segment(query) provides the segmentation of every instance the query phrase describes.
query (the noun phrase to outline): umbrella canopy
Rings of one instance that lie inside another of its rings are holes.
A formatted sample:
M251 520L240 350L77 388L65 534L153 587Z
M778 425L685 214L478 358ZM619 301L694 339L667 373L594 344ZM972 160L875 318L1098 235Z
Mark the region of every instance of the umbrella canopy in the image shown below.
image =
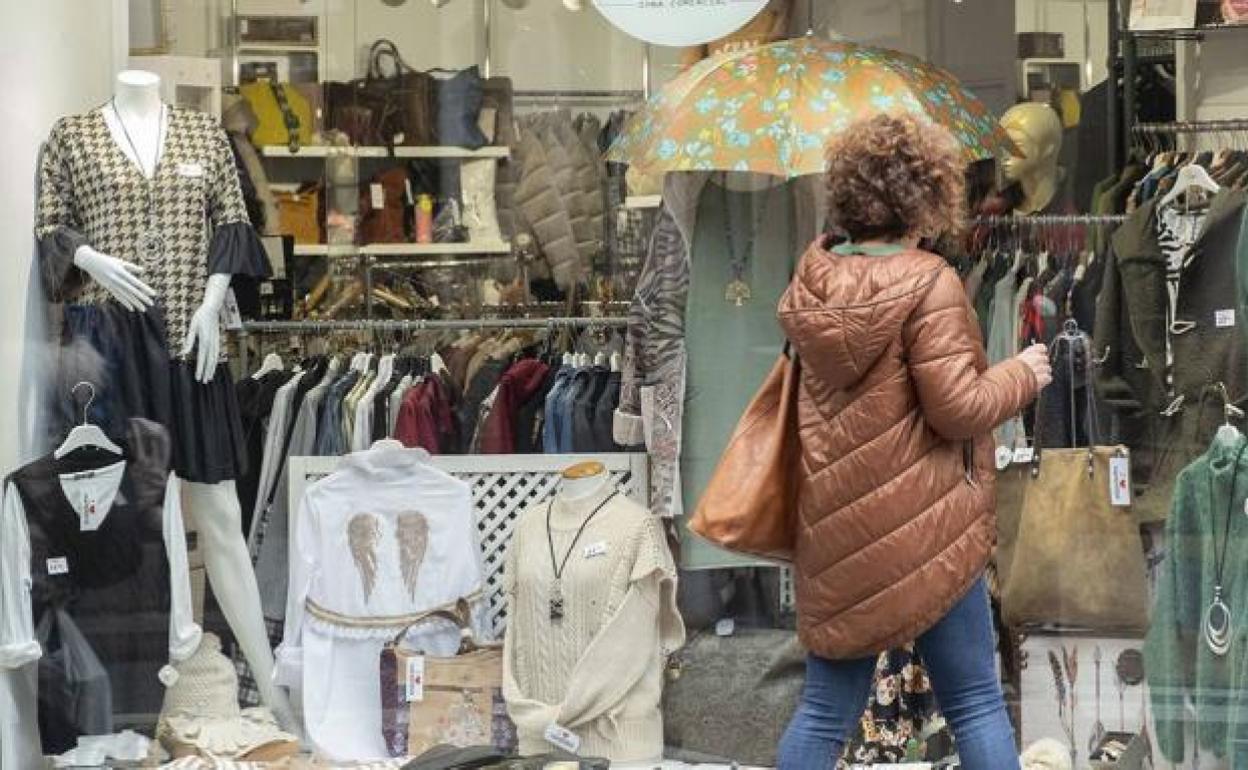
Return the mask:
M647 174L674 171L746 171L790 177L823 172L826 142L858 118L881 112L906 111L947 128L961 144L968 163L1010 152L1013 146L993 114L952 75L917 58L891 50L805 37L724 53L700 62L664 87L627 125L608 153L607 160L631 164Z

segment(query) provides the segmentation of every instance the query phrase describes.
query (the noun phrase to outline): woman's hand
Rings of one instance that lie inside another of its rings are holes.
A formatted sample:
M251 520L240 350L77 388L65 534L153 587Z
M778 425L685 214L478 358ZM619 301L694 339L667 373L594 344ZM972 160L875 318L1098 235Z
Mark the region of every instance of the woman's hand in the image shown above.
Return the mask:
M1042 389L1052 382L1051 362L1049 358L1047 346L1042 344L1038 344L1028 347L1016 357L1029 368L1036 378L1038 389Z

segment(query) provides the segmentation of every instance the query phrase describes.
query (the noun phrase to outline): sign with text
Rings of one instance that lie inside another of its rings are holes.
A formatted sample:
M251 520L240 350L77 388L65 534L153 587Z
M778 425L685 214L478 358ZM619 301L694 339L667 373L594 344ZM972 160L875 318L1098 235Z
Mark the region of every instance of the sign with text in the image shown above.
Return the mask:
M767 0L594 0L594 5L607 20L630 36L652 44L668 46L689 46L702 44L717 40L738 30L760 13L767 4Z

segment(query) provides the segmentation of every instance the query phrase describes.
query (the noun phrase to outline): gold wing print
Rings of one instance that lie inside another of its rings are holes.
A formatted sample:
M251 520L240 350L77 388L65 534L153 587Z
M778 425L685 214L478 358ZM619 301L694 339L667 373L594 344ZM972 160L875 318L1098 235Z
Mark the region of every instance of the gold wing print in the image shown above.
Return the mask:
M398 515L396 525L396 537L403 580L410 596L414 601L418 582L419 572L424 560L428 545L429 526L426 517L418 512L406 512Z
M375 516L371 514L357 514L348 521L348 541L352 556L361 580L366 601L370 598L376 584L378 570L377 547L380 536L380 526Z

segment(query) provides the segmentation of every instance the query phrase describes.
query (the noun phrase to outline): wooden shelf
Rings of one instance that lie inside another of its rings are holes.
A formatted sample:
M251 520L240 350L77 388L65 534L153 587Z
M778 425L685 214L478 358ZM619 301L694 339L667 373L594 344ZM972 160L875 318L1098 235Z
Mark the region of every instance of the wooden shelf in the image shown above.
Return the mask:
M505 146L488 146L475 150L450 146L396 146L392 155L389 148L382 146L371 146L349 147L330 145L309 145L300 147L297 152L292 153L289 147L282 145L266 145L261 148L262 155L269 158L319 159L333 157L383 158L472 159L507 159L510 155L510 148Z
M302 256L352 257L355 256L381 256L388 257L454 255L509 255L512 247L506 241L496 243L449 243L415 244L405 243L357 245L299 244L295 245L294 254Z

